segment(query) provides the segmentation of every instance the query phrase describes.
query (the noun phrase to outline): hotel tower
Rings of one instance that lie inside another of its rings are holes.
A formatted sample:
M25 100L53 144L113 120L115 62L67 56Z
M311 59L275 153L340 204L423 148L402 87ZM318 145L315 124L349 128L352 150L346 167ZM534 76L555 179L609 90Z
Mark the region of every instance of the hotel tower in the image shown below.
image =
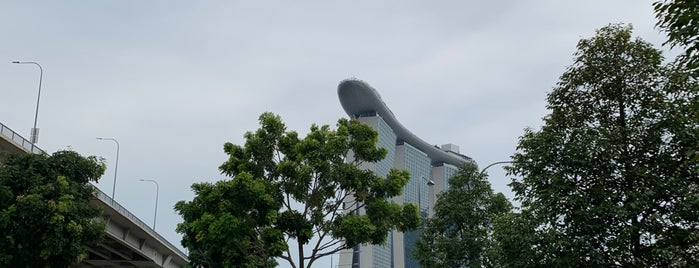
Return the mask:
M365 82L354 79L349 79L341 82L338 87L339 100L343 108L350 118L371 126L378 132L378 146L385 148L388 152L385 158L377 163L367 164L361 167L370 170L381 176L386 176L391 168L404 169L410 171L411 177L401 196L396 197L392 200L399 204L412 203L418 205L420 214L424 217L430 215L436 199L436 194L447 189L449 178L456 173L458 167L468 163L473 163L472 159L460 154L458 146L451 144L446 144L439 147L426 142L409 131L399 122L383 101L377 91ZM404 233L396 231L389 232L386 245L361 245L340 253L340 262L338 268L370 267L383 268L405 268L419 267L419 263L412 257L412 251L419 234L419 230Z

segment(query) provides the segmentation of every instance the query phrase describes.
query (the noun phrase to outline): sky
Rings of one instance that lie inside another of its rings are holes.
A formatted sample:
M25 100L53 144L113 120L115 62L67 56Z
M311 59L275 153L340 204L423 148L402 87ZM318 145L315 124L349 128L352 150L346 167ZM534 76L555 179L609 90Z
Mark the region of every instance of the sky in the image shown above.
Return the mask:
M579 39L593 37L595 30L612 23L632 23L636 35L660 48L665 36L656 29L651 0L525 1L205 1L0 1L0 122L28 138L35 114L39 74L37 66L12 64L12 60L39 62L44 69L38 118L39 146L49 152L71 149L83 154L105 157L108 168L97 187L110 195L114 181L116 144L95 137L116 138L121 146L114 199L146 223L153 223L156 185L138 180L151 179L159 183L159 203L156 230L173 244L180 245L175 226L182 220L173 209L175 202L194 198L189 186L196 182L214 182L225 178L216 168L228 158L221 148L226 141L242 145L244 132L258 129L257 117L266 110L280 115L289 129L306 133L311 124L334 125L338 118L346 117L337 98L337 83L348 78L362 79L375 88L400 122L415 134L431 144L455 143L481 166L510 159L525 128L539 129L546 114L546 96L572 61ZM498 165L488 169L494 190L514 197L507 184L511 179ZM316 264L319 268L331 266L328 258Z

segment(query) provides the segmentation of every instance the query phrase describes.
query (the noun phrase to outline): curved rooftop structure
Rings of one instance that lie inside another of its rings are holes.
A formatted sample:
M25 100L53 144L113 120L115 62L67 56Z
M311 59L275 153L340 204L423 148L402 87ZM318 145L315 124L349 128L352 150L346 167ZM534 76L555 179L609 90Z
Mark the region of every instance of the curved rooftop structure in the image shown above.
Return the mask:
M399 141L404 141L426 153L432 161L432 165L438 165L444 163L459 166L468 163L473 163L472 159L463 155L453 152L445 151L424 141L405 128L396 118L381 98L377 91L365 82L357 79L348 79L341 82L338 86L338 94L340 102L344 110L351 118L356 119L361 115L374 112L381 116L394 132Z

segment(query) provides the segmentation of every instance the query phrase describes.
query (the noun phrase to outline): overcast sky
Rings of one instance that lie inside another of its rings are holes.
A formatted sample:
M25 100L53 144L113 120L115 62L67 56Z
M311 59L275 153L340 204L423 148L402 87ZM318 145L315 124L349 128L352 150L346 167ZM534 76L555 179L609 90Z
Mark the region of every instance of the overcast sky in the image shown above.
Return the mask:
M523 1L493 1L37 1L3 1L0 6L0 122L28 138L33 123L39 74L36 66L11 64L14 60L37 61L44 67L41 101L38 118L39 146L50 152L70 148L83 154L106 157L109 167L98 186L103 192L112 192L116 145L109 141L97 141L95 137L114 137L121 145L115 199L146 223L153 222L155 186L138 179L154 179L160 183L157 231L179 247L180 236L173 231L180 218L171 207L179 200L192 200L190 188L191 183L224 179L216 168L227 159L221 148L225 141L242 144L244 132L258 128L257 117L266 110L280 115L290 128L305 134L312 123L335 125L336 119L346 116L337 98L337 85L343 79L355 77L374 86L401 123L430 144L454 143L483 167L492 162L509 159L524 128L538 128L547 112L545 99L566 67L571 64L578 40L592 36L595 30L611 23L632 23L635 34L660 47L665 37L656 31L651 0ZM509 180L500 166L489 169L494 189L513 197L506 184ZM329 267L329 259L317 266Z

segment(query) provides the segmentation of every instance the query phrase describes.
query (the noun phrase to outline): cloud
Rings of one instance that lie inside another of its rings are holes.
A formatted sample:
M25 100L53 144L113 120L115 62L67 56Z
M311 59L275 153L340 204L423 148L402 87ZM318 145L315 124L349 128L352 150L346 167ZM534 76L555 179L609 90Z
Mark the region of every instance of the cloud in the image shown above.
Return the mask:
M331 124L344 115L336 96L336 85L343 79L356 76L375 87L399 120L408 128L431 144L454 143L482 165L507 158L514 152L517 138L527 126L538 128L545 113L545 98L572 59L578 39L594 35L594 30L614 22L633 23L636 34L657 45L665 39L655 28L650 1L538 1L482 2L456 1L429 2L415 1L365 1L341 3L326 1L288 2L221 1L217 2L165 1L120 1L116 2L52 1L3 2L0 7L0 33L3 37L0 59L0 121L20 133L30 132L35 105L38 74L36 68L10 64L14 59L39 61L45 69L39 118L40 146L52 151L70 146L82 153L106 156L110 167L99 187L106 192L111 192L115 146L95 140L98 135L118 138L122 146L116 200L148 223L152 216L150 190L137 179L155 179L161 181L161 205L158 230L175 244L179 244L174 225L181 220L172 210L175 201L192 198L189 186L193 182L223 179L216 167L226 159L220 147L226 141L242 144L243 132L256 129L258 115L268 110L281 115L291 129L304 133L312 123ZM498 191L508 191L501 168L490 169L491 178L503 178L494 185Z

